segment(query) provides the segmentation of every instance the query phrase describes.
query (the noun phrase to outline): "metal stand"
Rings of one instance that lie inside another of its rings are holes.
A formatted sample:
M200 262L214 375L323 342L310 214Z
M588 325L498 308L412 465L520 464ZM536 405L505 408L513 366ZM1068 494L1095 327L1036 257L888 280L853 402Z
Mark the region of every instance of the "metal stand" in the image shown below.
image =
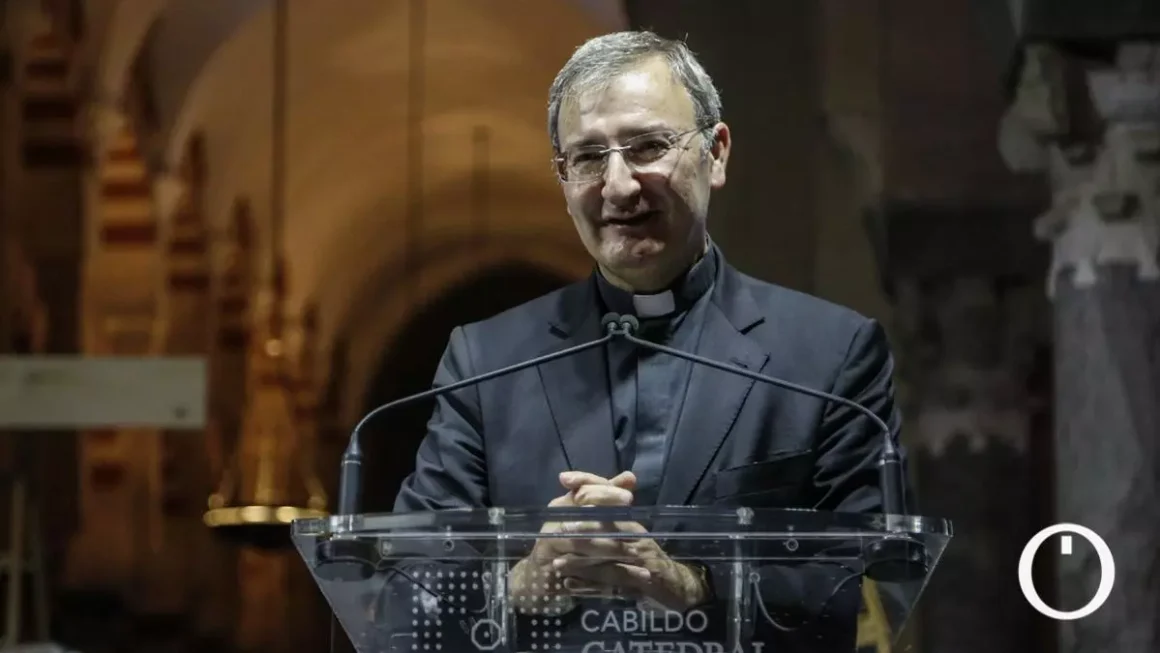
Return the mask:
M21 642L21 632L24 622L24 582L26 573L30 576L35 623L35 634L38 641L48 641L50 624L47 574L39 503L30 491L28 481L21 473L17 472L11 478L9 506L9 541L6 549L0 552L0 575L6 576L8 581L6 603L5 627L0 644L0 649L12 649Z

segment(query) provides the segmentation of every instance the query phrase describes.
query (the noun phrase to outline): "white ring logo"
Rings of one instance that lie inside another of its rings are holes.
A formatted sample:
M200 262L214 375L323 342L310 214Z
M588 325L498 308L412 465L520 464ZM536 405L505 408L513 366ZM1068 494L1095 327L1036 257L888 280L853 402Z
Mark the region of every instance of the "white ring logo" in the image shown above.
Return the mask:
M1026 545L1020 557L1018 568L1018 581L1025 598L1033 608L1045 616L1058 620L1074 620L1089 616L1102 607L1109 597L1115 581L1115 562L1109 547L1103 539L1091 529L1075 524L1061 523L1046 528L1037 533ZM1099 585L1095 594L1089 603L1078 609L1071 611L1059 611L1048 606L1039 596L1032 579L1032 565L1035 554L1047 539L1059 533L1073 533L1083 538L1095 548L1100 561L1101 572Z

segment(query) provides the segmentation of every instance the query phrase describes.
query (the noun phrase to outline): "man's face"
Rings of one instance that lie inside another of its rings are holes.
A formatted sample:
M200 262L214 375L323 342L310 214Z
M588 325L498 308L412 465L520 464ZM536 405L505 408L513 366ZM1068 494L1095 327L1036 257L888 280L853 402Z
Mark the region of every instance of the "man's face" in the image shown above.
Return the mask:
M634 291L654 291L668 284L705 250L706 220L711 190L723 187L730 140L726 125L696 125L693 102L685 88L673 78L665 61L655 57L618 75L608 84L564 102L558 121L561 156L575 165L604 170L586 182L568 174L562 183L568 210L586 248L612 283ZM598 154L599 147L632 146L631 150ZM704 127L713 134L709 139L696 129Z

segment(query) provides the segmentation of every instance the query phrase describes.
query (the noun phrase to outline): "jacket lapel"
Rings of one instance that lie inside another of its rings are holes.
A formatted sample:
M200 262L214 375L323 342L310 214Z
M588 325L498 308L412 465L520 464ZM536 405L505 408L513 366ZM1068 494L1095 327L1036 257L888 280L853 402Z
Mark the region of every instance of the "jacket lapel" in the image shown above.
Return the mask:
M683 505L688 502L729 433L755 382L745 377L694 363L688 388L670 450L657 501L658 505ZM707 311L697 350L698 354L713 360L742 367L754 372L761 372L768 359L768 353L744 333L764 320L754 301L735 270L724 264L713 293L713 300Z
M549 409L567 458L573 470L589 472L608 478L618 474L618 460L612 434L612 417L608 379L606 347L597 347L537 367L547 399ZM558 350L598 339L601 335L600 317L592 294L594 290L591 279L586 283L576 284L560 294L559 308L553 317L551 327L560 341L550 349Z

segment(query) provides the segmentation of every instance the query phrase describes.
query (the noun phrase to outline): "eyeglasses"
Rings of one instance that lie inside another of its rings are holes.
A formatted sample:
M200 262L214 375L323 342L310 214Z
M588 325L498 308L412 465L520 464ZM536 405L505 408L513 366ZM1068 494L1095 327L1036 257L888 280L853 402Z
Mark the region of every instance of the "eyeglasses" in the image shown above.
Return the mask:
M661 131L637 135L625 140L621 146L584 146L565 152L553 160L557 174L563 182L584 183L595 181L604 177L611 152L619 152L626 164L636 171L646 171L659 165L663 165L663 161L671 151L689 149L689 143L679 144L682 138L703 130L700 126L686 131L675 133Z

